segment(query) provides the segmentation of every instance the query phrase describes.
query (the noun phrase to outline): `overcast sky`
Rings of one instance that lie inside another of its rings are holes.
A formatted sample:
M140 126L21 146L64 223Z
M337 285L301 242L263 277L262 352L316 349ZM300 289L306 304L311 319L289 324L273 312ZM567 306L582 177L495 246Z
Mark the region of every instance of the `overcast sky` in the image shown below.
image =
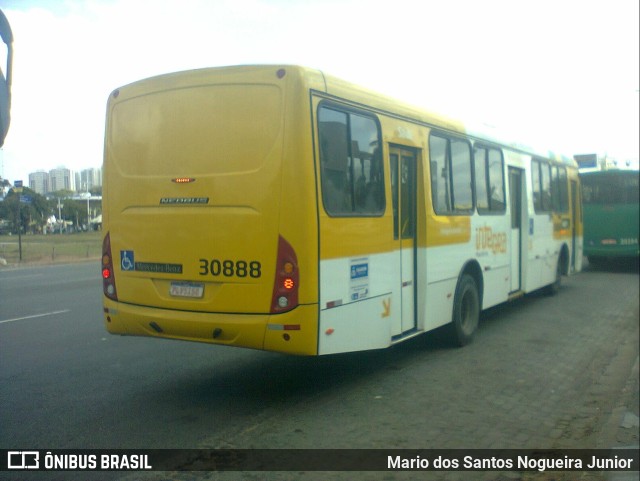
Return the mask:
M591 152L637 163L639 138L639 0L417 0L0 0L14 33L12 124L0 157L0 177L28 181L28 173L41 169L48 170L63 165L74 170L101 166L102 160L106 100L112 89L142 78L173 71L214 66L261 63L306 65L437 112L494 125L513 139L570 155ZM0 57L4 69L6 54L3 48Z

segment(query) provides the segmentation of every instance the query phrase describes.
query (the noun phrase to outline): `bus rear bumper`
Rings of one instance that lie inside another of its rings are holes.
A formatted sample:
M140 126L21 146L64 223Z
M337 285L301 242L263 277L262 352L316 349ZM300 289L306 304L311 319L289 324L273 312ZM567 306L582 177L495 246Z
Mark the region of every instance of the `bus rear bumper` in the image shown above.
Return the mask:
M640 256L640 249L637 243L636 245L622 246L616 246L615 248L607 247L589 247L585 249L584 253L587 257L604 258L617 258L636 257Z
M304 355L317 355L318 306L314 304L310 305L302 305L289 312L275 315L253 314L208 313L161 309L115 302L104 298L104 322L106 330L112 334L164 338L208 343Z

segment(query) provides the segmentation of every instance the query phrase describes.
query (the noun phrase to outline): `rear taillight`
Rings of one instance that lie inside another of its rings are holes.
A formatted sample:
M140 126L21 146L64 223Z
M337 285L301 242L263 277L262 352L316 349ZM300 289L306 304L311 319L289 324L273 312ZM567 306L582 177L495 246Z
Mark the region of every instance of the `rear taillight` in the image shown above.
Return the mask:
M103 283L103 292L105 296L117 302L117 292L115 282L113 263L111 252L110 237L109 233L107 233L104 238L103 242L101 266Z
M271 313L282 313L294 309L298 304L299 278L299 273L297 257L293 248L284 238L279 237L275 277L271 308Z

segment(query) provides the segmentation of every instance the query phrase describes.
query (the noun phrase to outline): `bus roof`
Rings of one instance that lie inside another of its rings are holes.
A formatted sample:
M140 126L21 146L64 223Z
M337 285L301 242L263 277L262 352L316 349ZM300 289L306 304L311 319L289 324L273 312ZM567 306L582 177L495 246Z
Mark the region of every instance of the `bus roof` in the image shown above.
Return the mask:
M575 160L571 157L551 151L536 148L520 142L507 142L500 135L490 131L485 125L475 125L448 117L437 112L424 109L335 77L328 75L316 70L304 69L308 76L313 76L318 74L323 76L325 80L327 93L356 101L364 105L411 120L452 132L466 135L476 139L493 143L509 149L559 162L573 167L577 167Z
M603 177L626 176L638 176L640 173L639 169L619 169L614 169L598 170L584 171L580 171L580 177Z
M538 149L519 142L512 142L504 140L501 135L490 132L486 126L472 124L448 117L439 113L421 108L328 74L320 70L297 65L239 65L235 66L213 67L165 74L138 81L128 85L127 88L149 88L149 84L157 83L159 88L169 80L178 85L182 77L188 76L190 81L196 80L200 77L204 79L213 73L234 75L240 73L263 75L265 70L276 70L285 69L288 75L294 74L309 90L321 92L328 95L355 103L380 112L454 133L489 142L519 152L555 161L577 168L577 164L572 157L542 149Z

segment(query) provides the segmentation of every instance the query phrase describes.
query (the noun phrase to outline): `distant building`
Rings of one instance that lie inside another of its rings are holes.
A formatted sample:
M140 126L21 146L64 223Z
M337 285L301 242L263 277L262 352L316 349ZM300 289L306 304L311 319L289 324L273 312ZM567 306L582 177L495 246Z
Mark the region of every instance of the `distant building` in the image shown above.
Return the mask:
M77 191L82 192L88 192L93 188L102 186L102 173L101 169L95 168L91 168L83 170L78 174L76 174L76 187Z
M49 192L54 192L62 190L76 191L75 176L73 172L69 169L62 167L58 168L54 169L49 172Z
M44 195L49 192L49 173L42 171L37 171L29 174L29 188L39 194Z
M62 190L66 190L76 192L87 192L94 188L102 186L102 170L99 168L91 168L76 172L64 167L59 167L48 172L41 170L29 174L29 187L38 194L44 195Z

